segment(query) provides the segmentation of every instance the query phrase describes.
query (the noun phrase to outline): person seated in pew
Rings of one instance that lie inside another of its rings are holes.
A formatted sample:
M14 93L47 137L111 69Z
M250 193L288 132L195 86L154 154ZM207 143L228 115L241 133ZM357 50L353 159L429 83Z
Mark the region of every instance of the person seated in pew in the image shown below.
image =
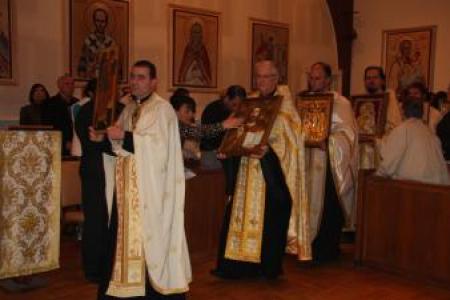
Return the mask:
M171 97L170 101L177 115L179 122L180 135L183 151L183 155L185 159L200 159L200 149L199 145L201 137L209 137L207 138L216 137L222 134L226 129L238 127L242 123L241 119L230 116L223 121L212 124L206 124L196 125L195 122L196 102L190 97L181 95L177 96Z
M428 90L424 84L420 82L415 82L410 85L405 89L404 94L404 98L410 97L421 100L423 104L423 120L429 127L435 134L437 125L440 121L442 119L442 115L440 111L432 106L430 102Z
M412 97L407 97L403 103L403 109L406 120L402 122L399 126L393 129L390 134L379 140L377 144L381 158L380 166L377 171L377 175L388 177L395 179L412 180L427 183L449 185L449 179L447 167L442 152L440 143L437 137L422 121L423 111L422 100Z

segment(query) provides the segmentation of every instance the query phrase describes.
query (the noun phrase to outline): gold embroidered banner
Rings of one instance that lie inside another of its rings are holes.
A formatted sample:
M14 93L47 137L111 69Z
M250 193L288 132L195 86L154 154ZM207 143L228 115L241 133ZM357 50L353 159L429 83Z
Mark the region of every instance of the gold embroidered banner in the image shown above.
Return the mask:
M0 131L0 279L33 274L48 271L59 267L60 223L60 204L61 136L59 132L53 131Z

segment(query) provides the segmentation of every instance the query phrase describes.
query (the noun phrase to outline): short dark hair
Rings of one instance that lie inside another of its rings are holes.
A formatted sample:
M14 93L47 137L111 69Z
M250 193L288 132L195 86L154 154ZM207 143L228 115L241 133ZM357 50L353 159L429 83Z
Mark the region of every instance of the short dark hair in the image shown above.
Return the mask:
M196 103L194 99L188 96L173 96L175 97L171 97L170 102L175 111L178 111L183 105L187 105L188 109L195 113L196 111Z
M174 91L174 92L172 96L190 96L190 94L189 90L185 88L180 87L178 88Z
M332 75L332 69L330 65L326 63L322 62L317 62L312 65L312 67L313 67L317 65L321 66L325 74L326 78L331 79Z
M380 66L371 65L366 67L364 73L364 79L366 79L368 71L374 70L378 71L378 73L381 79L386 80L386 77L383 68Z
M245 89L242 86L238 85L232 85L228 87L226 91L225 96L229 98L230 99L234 99L232 98L238 97L242 99L245 99L247 96Z
M143 67L147 68L149 72L149 76L151 79L155 79L157 77L156 66L151 62L147 60L140 60L136 62L135 62L133 66L134 67Z
M403 109L406 119L410 118L414 118L421 119L423 115L423 101L420 100L415 98L410 97L406 97L406 98L403 102Z
M39 83L34 83L36 84L33 84L30 90L29 95L29 101L32 105L34 102L33 95L36 89L41 88L43 89L46 95L46 99L47 101L50 97L49 93L45 86L44 85Z

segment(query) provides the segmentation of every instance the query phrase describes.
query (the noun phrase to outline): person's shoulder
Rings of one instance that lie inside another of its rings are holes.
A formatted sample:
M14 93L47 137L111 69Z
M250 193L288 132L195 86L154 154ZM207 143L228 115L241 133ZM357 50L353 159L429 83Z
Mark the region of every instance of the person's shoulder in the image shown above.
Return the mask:
M27 104L29 105L25 105L20 108L20 115L27 115L31 113L32 108L31 104Z
M49 98L49 100L53 101L57 100L61 100L61 95L58 93L54 95Z
M151 97L149 104L147 107L149 109L160 115L163 115L172 117L176 116L175 112L172 106L169 101L165 99L155 92Z
M56 95L50 97L47 102L50 106L55 106L60 105L64 103L64 101L60 94L56 94Z
M350 100L348 98L341 94L337 92L332 92L334 95L335 100L337 101L341 101L341 102L350 104Z
M88 101L85 103L80 105L80 108L79 113L83 112L87 112L88 111L93 110L94 106L94 105L93 101ZM74 105L78 105L76 104L78 103L74 104Z
M205 106L204 110L203 111L202 115L212 113L214 112L222 109L222 99L219 98L219 99L214 100Z
M23 111L27 111L30 110L32 105L30 104L26 104L28 105L25 105L20 108L22 112Z

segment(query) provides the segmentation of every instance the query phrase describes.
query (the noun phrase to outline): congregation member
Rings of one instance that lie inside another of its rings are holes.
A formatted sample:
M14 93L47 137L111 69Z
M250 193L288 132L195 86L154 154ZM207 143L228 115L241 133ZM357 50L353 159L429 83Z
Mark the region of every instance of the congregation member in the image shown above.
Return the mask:
M444 115L448 110L448 102L447 93L444 91L439 91L435 94L434 94L430 105L439 111Z
M68 75L63 75L57 79L58 93L45 102L45 117L53 127L53 128L62 132L62 155L70 155L73 133L73 125L70 113L70 106L77 102L79 100L73 96L74 90L74 79Z
M107 128L107 138L112 141L112 148L116 156L104 161L106 175L107 191L114 185L114 198L107 194L107 201L112 208L110 213L108 252L105 256L104 264L106 268L98 290L99 299L133 298L138 299L184 299L191 279L191 269L184 227L184 203L185 183L177 117L170 103L156 93L157 81L156 66L150 62L143 60L135 63L131 69L130 84L134 101L126 105L115 126ZM91 129L90 139L101 142L104 136ZM133 275L124 277L122 272Z
M72 122L74 125L73 131L73 135L71 149L71 155L77 157L81 157L82 153L81 145L79 137L76 129L75 122L80 111L83 106L90 101L94 101L96 87L97 83L96 79L90 79L87 83L83 90L82 97L81 99L70 106L70 114Z
M388 97L386 113L385 135L402 122L402 116L400 106L394 91L386 88L386 77L383 68L379 66L367 66L364 72L364 84L367 95L377 95L387 93ZM359 145L360 149L359 155L360 159L359 164L359 169L373 169L377 167L378 161L378 155L376 152L376 148L370 143L363 143Z
M92 125L94 111L96 84L96 80L93 79L88 82L83 91L84 97L81 101L85 103L78 108L74 122L75 132L79 140L81 148L80 168L82 207L84 217L82 233L81 251L82 257L82 266L86 280L96 283L100 282L102 274L102 260L106 252L107 233L108 223L108 213L105 190L105 175L103 161L103 153L108 152L111 147L108 139L100 143L91 141L89 137L89 129Z
M300 249L299 256L303 259L311 259L310 241L308 237L308 214L304 172L304 144L299 115L296 111L291 94L286 86L278 86L279 73L273 61L261 61L255 64L256 81L258 91L252 97L261 97L282 96L282 103L269 136L269 144L255 149L254 153L249 156L241 156L238 168L235 188L231 202L226 208L223 225L220 237L217 265L212 274L222 278L246 278L263 277L269 279L276 279L283 273L282 262L286 247L286 241L291 209L293 204L300 220L298 242ZM224 158L223 153L218 156Z
M44 109L44 103L48 101L50 97L48 92L44 85L37 83L32 85L29 94L29 100L30 104L22 107L20 111L20 125L47 125L48 121L45 120Z
M239 85L231 85L226 90L224 95L219 99L208 104L202 114L202 124L207 125L213 124L218 122L222 122L228 118L237 111L242 102L247 96L245 89ZM228 200L232 197L234 190L236 175L240 161L240 157L228 157L220 161L225 177L225 189ZM206 151L214 154L221 144L225 134L223 131L221 134L215 137L203 137L201 141L201 146L202 150L208 150ZM226 203L229 205L230 201Z
M245 89L238 85L232 85L226 91L225 95L207 105L204 110L201 117L201 123L207 125L213 124L224 121L226 119L233 113L237 111L242 99L245 99L246 95ZM217 169L221 167L216 157L216 151L219 147L224 136L223 133L215 137L205 137L201 139L202 161L202 165L206 166L206 168Z
M224 134L226 129L234 128L240 125L242 121L241 119L230 116L224 121L211 124L203 124L197 125L195 122L196 105L195 100L188 96L172 96L170 101L177 115L179 122L180 135L183 151L183 156L186 158L200 159L200 152L199 143L202 138L214 138Z
M423 104L424 108L423 109L423 117L422 117L424 121L429 127L433 133L436 133L436 129L437 125L440 121L442 119L442 115L440 111L432 106L430 102L428 90L424 84L420 82L414 82L408 86L404 91L404 97L406 98L411 97L420 100Z
M446 110L444 115L442 119L438 124L437 126L436 133L439 138L441 142L444 157L449 163L450 159L450 110ZM450 85L449 85L447 93L447 98L446 96L447 101L450 101Z
M442 152L440 143L436 135L422 122L423 112L423 104L421 100L416 97L409 96L403 102L403 108L405 120L388 135L381 140L378 145L381 157L381 162L377 172L378 175L384 176L395 179L412 180L426 183L441 184L449 185L448 170Z
M340 245L341 232L344 225L348 228L353 228L355 220L355 194L358 166L358 135L356 123L350 102L344 97L335 92L331 92L332 72L331 68L327 63L319 62L311 66L308 83L308 93L332 93L334 98L333 103L330 134L327 143L320 148L313 148L307 149L306 158L306 173L308 185L308 195L311 214L309 218L313 260L317 263L326 262L338 259L340 252ZM296 242L296 232L295 225L302 220L291 222L291 227L289 231L289 238L288 251L295 254L298 250Z

